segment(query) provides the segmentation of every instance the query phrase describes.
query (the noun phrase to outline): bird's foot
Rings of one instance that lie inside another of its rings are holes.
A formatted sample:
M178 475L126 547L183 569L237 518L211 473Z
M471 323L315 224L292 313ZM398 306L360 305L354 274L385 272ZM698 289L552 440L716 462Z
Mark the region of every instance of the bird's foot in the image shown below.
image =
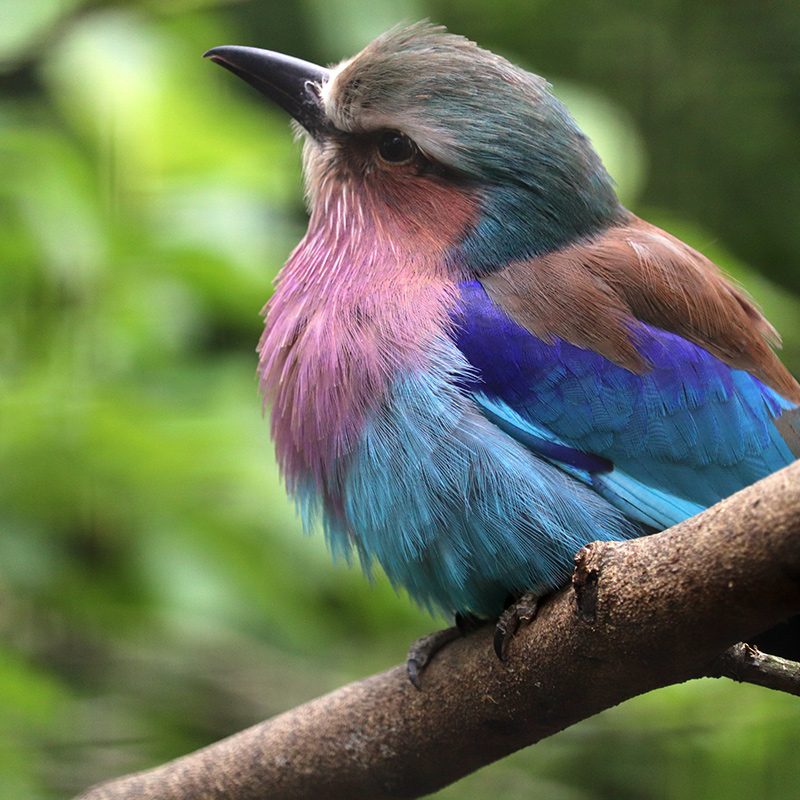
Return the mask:
M406 666L409 680L417 689L421 689L421 677L423 672L435 655L449 643L474 630L482 624L481 620L469 614L455 614L455 626L426 635L412 642L408 650Z
M501 662L506 660L508 646L521 626L530 624L537 614L539 601L539 597L531 592L527 592L505 609L500 616L495 627L494 640L494 649Z
M459 628L454 626L424 636L412 642L408 650L406 666L409 680L417 689L421 689L421 675L436 653L448 644L461 636Z

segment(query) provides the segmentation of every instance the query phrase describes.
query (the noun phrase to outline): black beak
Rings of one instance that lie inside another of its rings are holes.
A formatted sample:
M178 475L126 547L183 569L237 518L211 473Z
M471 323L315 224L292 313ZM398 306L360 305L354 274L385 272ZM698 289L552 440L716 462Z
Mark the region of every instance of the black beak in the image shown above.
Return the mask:
M293 57L262 49L240 46L221 46L209 50L203 55L237 75L285 110L316 138L328 125L319 96L319 89L328 80L330 73L327 69Z

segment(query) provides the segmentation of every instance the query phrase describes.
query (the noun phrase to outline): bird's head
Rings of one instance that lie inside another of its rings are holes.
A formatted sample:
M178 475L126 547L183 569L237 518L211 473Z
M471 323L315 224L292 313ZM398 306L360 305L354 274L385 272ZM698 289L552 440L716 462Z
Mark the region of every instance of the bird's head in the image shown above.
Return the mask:
M447 240L447 259L478 275L514 260L551 251L610 225L623 213L601 161L565 107L551 93L547 82L464 38L427 23L392 30L376 39L357 55L330 69L268 51L243 47L217 47L205 55L244 79L293 116L306 137L304 156L306 183L312 214L329 213L333 204L355 218L366 213L379 219L378 228L396 223L406 235L424 241Z

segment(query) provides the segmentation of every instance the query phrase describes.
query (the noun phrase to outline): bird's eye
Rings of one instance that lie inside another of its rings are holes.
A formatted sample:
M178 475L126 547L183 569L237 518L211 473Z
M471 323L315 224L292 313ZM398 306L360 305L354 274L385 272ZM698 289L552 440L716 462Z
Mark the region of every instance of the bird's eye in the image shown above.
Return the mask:
M394 164L400 164L408 162L416 155L417 151L416 145L410 138L396 130L391 130L381 134L378 143L378 151L381 158L386 162Z

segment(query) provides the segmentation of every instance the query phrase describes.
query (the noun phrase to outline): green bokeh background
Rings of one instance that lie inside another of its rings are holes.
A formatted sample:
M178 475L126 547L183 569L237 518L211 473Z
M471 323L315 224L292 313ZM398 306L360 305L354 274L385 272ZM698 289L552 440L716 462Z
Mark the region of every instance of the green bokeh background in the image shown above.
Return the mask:
M800 373L800 14L796 2L677 2L414 0L297 0L293 2L0 0L0 798L46 800L66 797L97 780L159 763L403 658L408 641L437 625L378 578L370 585L357 570L331 564L320 535L304 538L279 482L256 387L254 349L273 276L305 228L297 148L283 116L233 77L199 57L210 46L235 43L269 47L326 64L351 54L387 26L428 16L547 76L594 139L629 206L704 250L752 292L784 335L786 363ZM794 798L800 796L800 703L791 697L721 681L702 681L653 693L611 710L450 787L438 796L463 799Z

